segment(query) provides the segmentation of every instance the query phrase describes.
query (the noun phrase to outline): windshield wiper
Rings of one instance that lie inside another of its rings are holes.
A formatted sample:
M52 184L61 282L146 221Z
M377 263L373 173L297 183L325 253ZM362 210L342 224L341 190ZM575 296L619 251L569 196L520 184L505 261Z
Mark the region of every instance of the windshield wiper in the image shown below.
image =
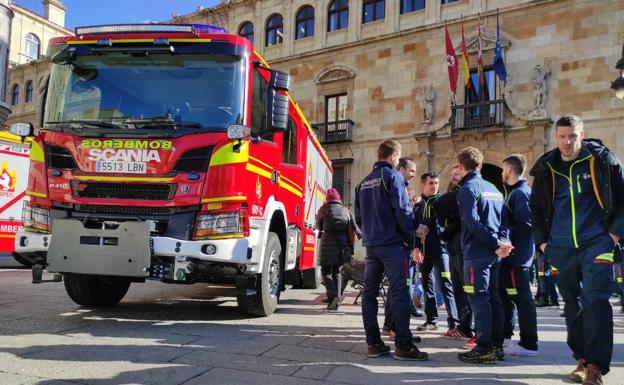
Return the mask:
M174 129L178 127L189 128L196 128L200 129L204 127L200 122L186 121L177 121L173 119L166 117L159 116L157 117L140 118L128 117L115 117L110 120L122 120L124 124L136 126L143 128L145 127L172 126Z
M73 120L59 121L48 121L44 124L66 125L70 125L75 124L80 126L79 128L89 127L104 128L110 128L120 130L126 129L124 127L108 122L101 121L97 120L85 120L71 119Z

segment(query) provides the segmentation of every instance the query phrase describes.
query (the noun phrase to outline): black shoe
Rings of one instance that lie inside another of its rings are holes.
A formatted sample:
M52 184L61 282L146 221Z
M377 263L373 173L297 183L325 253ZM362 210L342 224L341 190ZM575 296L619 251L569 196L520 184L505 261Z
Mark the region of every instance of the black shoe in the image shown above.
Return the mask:
M503 361L505 360L505 356L504 349L501 347L497 348L494 348L493 353L497 361Z
M423 315L424 314L415 309L413 309L410 314L412 315L410 316L417 317L422 317Z
M367 356L371 358L376 358L389 353L390 351L390 347L386 345L383 341L381 341L377 343L372 345L368 345Z
M424 361L428 359L428 354L425 352L421 352L416 346L412 346L410 350L406 351L395 347L393 358L397 360L412 361Z
M496 364L496 358L493 352L482 353L478 353L475 348L467 352L458 354L458 359L463 362L469 363L486 364Z
M560 305L558 301L554 301L556 302L550 302L550 306L557 307L561 306Z
M328 305L327 306L327 310L337 310L338 308L340 297L336 296L334 296L330 301Z

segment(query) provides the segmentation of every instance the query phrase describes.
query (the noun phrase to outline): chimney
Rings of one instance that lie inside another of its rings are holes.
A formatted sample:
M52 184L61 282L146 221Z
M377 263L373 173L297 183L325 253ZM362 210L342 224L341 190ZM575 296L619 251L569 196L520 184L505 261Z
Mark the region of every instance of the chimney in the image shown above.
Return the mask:
M44 15L46 19L53 23L64 27L66 9L61 0L43 0L44 10Z

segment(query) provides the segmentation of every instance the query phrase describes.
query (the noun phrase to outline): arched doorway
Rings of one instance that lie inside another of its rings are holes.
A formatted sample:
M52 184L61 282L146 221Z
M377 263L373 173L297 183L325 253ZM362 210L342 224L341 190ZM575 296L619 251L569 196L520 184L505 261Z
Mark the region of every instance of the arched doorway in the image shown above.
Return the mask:
M497 187L499 191L504 192L502 180L502 168L499 167L492 164L484 163L481 170L482 177L489 182L493 184Z

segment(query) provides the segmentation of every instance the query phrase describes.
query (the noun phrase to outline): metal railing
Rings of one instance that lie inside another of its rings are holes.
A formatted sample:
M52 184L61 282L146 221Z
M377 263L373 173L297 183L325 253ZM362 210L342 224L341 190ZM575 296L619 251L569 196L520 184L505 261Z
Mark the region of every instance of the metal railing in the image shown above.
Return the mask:
M462 130L479 129L496 126L503 126L505 122L505 101L501 99L484 102L451 106L452 114L451 119L452 131Z
M341 120L332 122L318 123L312 124L312 126L316 132L319 141L323 144L327 144L345 142L349 142L353 140L353 131L355 124L352 120L349 119L345 120Z

